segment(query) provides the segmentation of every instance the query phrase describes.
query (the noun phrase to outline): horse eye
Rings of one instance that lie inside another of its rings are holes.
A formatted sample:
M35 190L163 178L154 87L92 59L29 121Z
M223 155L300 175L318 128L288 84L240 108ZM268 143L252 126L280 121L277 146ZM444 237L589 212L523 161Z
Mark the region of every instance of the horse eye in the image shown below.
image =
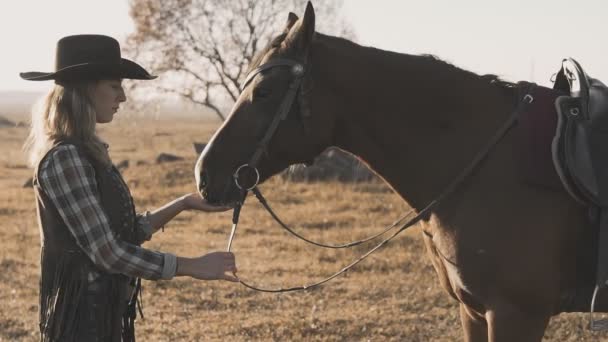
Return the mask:
M253 90L253 98L266 98L270 96L271 92L268 88L258 87Z

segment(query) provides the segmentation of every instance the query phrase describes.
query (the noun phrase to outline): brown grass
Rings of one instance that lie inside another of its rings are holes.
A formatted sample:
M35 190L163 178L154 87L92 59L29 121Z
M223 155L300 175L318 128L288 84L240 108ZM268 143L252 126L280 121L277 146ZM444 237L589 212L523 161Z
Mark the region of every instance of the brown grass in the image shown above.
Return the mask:
M452 341L462 340L457 305L440 288L423 246L418 228L413 228L346 274L317 289L290 294L262 294L227 282L205 282L182 278L170 281L144 282L144 320L139 320L137 332L141 341L347 340ZM0 129L3 152L0 156L0 275L0 341L37 341L37 301L39 266L39 237L32 190L21 186L31 173L19 148L28 129L17 127ZM156 207L180 195L194 190L193 165L196 157L191 146L193 141L206 141L217 125L194 120L176 122L118 120L100 130L110 143L114 162L129 159L131 165L124 173L140 210ZM382 183L351 184L328 183L293 184L276 179L263 186L271 205L305 235L322 241L336 243L349 241L377 232L407 209L406 205ZM328 251L306 245L283 232L257 204L250 200L244 208L234 247L241 278L259 285L289 287L315 281L334 272L362 253L366 248L343 251ZM192 257L225 247L230 227L230 213L208 214L186 212L180 215L150 242L145 247ZM570 341L605 340L604 336L586 331L587 317L580 313L554 317L546 334L545 341ZM185 161L158 165L153 160L160 151L185 156Z

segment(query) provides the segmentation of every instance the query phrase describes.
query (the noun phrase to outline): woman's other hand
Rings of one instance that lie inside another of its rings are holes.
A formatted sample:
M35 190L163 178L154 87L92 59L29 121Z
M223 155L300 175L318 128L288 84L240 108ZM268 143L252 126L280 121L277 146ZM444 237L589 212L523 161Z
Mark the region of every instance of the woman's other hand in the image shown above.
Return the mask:
M234 254L230 252L214 252L195 258L188 258L178 257L176 275L179 276L189 276L197 279L206 280L225 280L234 282L238 282L238 278L236 276L237 269L236 267Z
M206 212L218 212L227 211L233 208L230 206L219 206L211 204L204 199L200 194L196 193L191 193L186 195L181 198L185 210L196 210Z

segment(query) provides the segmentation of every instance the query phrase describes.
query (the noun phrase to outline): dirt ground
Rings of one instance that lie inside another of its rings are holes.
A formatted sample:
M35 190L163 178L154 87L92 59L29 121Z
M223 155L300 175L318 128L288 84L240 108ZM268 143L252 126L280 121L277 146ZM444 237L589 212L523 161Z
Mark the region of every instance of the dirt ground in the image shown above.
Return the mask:
M143 299L145 319L138 319L137 336L140 341L335 341L462 341L457 305L440 287L424 248L419 229L414 227L344 275L317 289L289 294L267 294L255 292L233 283L196 281L183 278L167 281L144 281ZM37 310L40 244L32 189L22 187L33 171L27 167L20 147L27 133L27 127L2 127L0 134L0 341L37 341ZM127 159L131 165L123 171L140 211L157 207L176 197L194 190L193 167L196 158L192 141L207 141L218 124L184 119L179 121L119 119L101 128L100 133L111 145L111 153L115 164ZM318 240L333 243L345 242L378 232L409 208L387 186L379 182L348 184L329 182L306 184L273 179L262 187L271 205L303 234ZM315 281L336 271L364 252L370 245L345 251L328 251L306 245L288 235L277 226L259 205L250 200L243 210L240 226L233 249L236 254L240 278L258 285L276 287L292 287ZM230 228L230 213L208 214L187 212L180 215L146 244L147 248L174 253L183 256L193 256L225 248ZM586 329L589 316L582 314L564 314L552 319L544 341L608 341L608 334L592 333ZM185 157L184 161L156 164L155 158L161 151Z

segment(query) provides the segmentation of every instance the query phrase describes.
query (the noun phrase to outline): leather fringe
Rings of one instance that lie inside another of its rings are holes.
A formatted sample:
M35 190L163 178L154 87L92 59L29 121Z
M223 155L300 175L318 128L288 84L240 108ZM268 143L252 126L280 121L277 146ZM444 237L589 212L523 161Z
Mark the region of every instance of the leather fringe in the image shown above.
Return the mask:
M52 272L52 276L49 280L49 267L43 267L47 274L43 272L41 280L40 303L40 323L41 341L48 342L59 340L71 342L74 339L69 336L75 336L79 318L81 313L77 311L83 299L83 295L86 290L87 282L86 273L84 267L79 267L82 263L78 261L71 255L66 254L56 259L55 268Z

